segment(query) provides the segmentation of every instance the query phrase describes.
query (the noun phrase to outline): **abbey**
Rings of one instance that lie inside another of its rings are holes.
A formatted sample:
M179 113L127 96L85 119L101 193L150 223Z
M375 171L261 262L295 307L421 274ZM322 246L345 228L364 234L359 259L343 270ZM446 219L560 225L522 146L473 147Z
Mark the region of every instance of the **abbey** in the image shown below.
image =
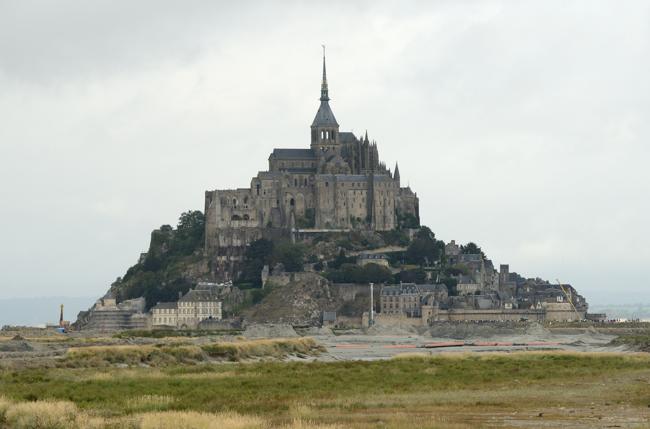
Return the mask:
M404 222L419 224L419 205L417 195L408 187L401 187L398 165L392 173L379 159L377 144L368 140L368 135L357 137L351 132L342 132L330 106L325 59L323 55L323 66L320 105L311 126L309 148L287 149L274 149L270 155L268 171L259 172L251 181L249 188L205 191L206 251L215 256L220 263L241 261L246 244L265 235L265 230L304 231L355 230L385 231L394 229Z

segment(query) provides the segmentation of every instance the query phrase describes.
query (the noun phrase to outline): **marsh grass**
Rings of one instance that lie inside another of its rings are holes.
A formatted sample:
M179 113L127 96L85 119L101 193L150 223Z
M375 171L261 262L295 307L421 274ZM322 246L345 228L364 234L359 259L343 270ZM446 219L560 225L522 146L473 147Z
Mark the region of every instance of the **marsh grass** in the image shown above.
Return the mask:
M258 358L281 358L291 355L315 355L325 350L312 338L306 337L304 338L278 339L266 339L235 342L225 342L203 345L202 348L210 357L232 361L240 361L245 359Z
M183 412L174 412L148 413L140 416L140 423L139 427L142 429L260 429L266 427L265 420L259 417L251 416L246 416L231 412L227 412L214 414L208 413L187 411Z
M0 402L0 409L10 401L61 400L72 401L88 416L103 416L113 422L128 425L149 413L191 413L206 414L229 411L242 416L264 419L268 428L297 427L405 427L477 427L469 418L504 419L512 413L544 407L574 407L592 410L607 401L650 414L650 354L526 352L507 354L405 354L392 360L365 362L251 362L244 364L171 365L159 368L64 368L0 372L0 395L6 395ZM93 376L102 372L109 375Z
M79 412L75 404L71 402L61 401L39 401L37 402L25 402L13 404L9 404L4 414L4 421L10 428L17 429L67 429L79 427L77 419Z
M164 344L150 345L121 345L74 347L69 348L61 365L67 367L102 367L118 365L141 366L167 366L175 364L194 364L210 360L242 361L248 359L280 359L292 355L301 355L305 356L318 354L324 350L318 343L311 338L292 338L290 339L270 339L211 343L200 345L189 345L183 342L168 342Z

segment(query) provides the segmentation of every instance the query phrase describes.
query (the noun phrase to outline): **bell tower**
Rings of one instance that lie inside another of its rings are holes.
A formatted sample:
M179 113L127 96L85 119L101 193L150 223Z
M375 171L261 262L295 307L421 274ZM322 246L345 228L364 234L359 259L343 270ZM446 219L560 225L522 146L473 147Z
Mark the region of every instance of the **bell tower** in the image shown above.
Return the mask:
M313 122L311 126L311 148L316 151L323 151L331 149L338 151L340 147L339 126L329 105L328 86L326 72L326 68L325 47L323 45L323 65L321 89L320 105Z

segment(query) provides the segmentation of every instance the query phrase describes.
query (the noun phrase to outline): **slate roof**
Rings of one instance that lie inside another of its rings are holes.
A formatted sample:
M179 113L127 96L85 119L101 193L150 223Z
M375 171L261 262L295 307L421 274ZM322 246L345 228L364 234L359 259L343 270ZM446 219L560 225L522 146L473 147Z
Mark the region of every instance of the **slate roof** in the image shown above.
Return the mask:
M329 105L328 101L322 100L313 122L311 126L314 127L326 126L329 127L337 127L339 126Z
M176 309L177 307L177 303L175 302L160 302L155 306L151 309L153 310L164 309Z
M312 149L279 149L275 148L270 156L279 159L305 159L312 160L316 159L316 156Z
M356 142L357 140L356 136L351 132L339 132L339 136L341 144L342 143L347 143Z

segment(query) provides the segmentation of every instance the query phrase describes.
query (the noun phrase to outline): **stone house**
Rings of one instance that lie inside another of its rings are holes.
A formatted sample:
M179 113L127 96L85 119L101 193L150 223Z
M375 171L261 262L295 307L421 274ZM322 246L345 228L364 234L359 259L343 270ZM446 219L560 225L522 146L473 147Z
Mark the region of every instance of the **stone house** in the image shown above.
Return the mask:
M222 304L210 290L191 290L178 300L178 327L183 328L194 328L202 321L207 319L218 320L222 320Z
M222 303L214 293L210 290L193 290L191 289L176 302L165 302L159 303L151 309L151 322L153 327L196 328L201 321L206 320L222 320Z
M178 319L177 302L158 302L151 310L151 322L153 327L160 327L164 326L171 327L177 327L178 323Z
M388 315L405 315L409 317L420 317L421 313L421 309L423 305L431 305L435 302L445 301L449 295L445 285L437 284L427 284L419 285L412 283L401 283L398 285L385 286L381 288L380 297L380 313Z

